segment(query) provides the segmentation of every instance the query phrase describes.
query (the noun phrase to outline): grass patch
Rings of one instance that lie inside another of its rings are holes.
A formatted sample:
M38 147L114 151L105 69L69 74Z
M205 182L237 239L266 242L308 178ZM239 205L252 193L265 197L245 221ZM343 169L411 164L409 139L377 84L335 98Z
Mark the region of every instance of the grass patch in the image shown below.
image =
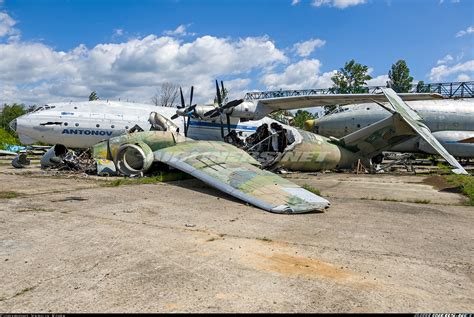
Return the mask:
M444 176L445 178L448 182L456 187L458 187L461 192L469 198L467 204L471 206L474 206L474 178L473 176L465 175L457 175L451 174L453 175L448 175Z
M19 145L21 144L18 139L18 138L13 135L8 131L2 128L0 128L0 149L4 150L6 146L9 145Z
M453 169L454 168L446 163L442 162L438 162L436 166L438 167L441 172L450 174L451 173L451 169Z
M12 191L0 191L0 199L9 199L16 198L20 195L16 192Z
M380 201L384 201L397 202L403 202L400 200L395 199L384 197L386 198L380 199Z
M428 204L432 201L425 199L416 199L412 201L409 200L408 202L411 202L421 204Z
M105 182L102 186L111 187L115 187L123 185L146 184L156 184L154 183L173 181L187 179L192 178L188 174L181 172L160 172L159 174L151 176L135 178L129 178L125 177L121 178L118 178L114 180Z
M53 212L56 210L49 208L34 207L32 208L21 209L17 211L19 212Z
M265 237L261 238L259 238L259 237L255 239L266 242L272 242L272 240L268 238Z
M305 184L301 187L304 188L306 190L307 190L313 193L314 194L319 195L321 194L320 190L308 184Z

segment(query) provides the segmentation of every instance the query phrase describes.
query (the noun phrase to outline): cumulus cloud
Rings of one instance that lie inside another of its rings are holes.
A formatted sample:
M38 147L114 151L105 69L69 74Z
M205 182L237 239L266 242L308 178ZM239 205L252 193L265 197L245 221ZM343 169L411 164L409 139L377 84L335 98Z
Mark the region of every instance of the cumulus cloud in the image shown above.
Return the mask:
M429 76L430 81L440 81L445 79L453 75L460 73L464 74L465 76L469 76L465 73L470 73L474 74L474 60L470 60L465 62L456 64L451 66L444 64L442 64L431 69Z
M305 59L289 65L280 73L276 73L272 72L264 74L260 81L264 85L273 90L280 89L291 90L313 88L327 88L332 86L331 78L335 73L335 71L320 73L321 63L318 59Z
M445 64L450 62L453 61L453 57L449 54L446 55L446 56L441 59L437 61L437 65Z
M317 39L310 39L310 40L302 42L297 42L299 43L294 44L293 49L298 55L302 57L306 57L308 56L317 48L324 46L326 42L325 40Z
M470 81L471 79L472 78L468 75L463 73L464 74L460 74L457 76L457 80L461 82Z
M171 36L185 36L190 35L192 36L196 34L187 32L187 27L191 26L188 24L189 25L180 24L176 29L172 30L168 30L163 32L164 35Z
M196 102L206 102L212 100L214 91L213 84L214 79L225 76L230 80L226 86L240 91L251 82L248 78L250 72L270 69L276 64L287 63L287 58L283 51L278 49L268 37L250 37L238 39L221 38L210 36L203 36L187 42L183 42L173 37L150 35L145 37L132 39L119 43L111 43L99 44L91 48L81 45L69 51L59 51L41 43L19 42L0 43L0 100L7 102L22 102L29 103L77 100L85 100L92 90L96 90L101 98L132 100L139 102L149 102L154 93L156 86L163 82L174 82L186 87L194 85L196 89Z
M14 26L17 22L6 13L4 12L0 12L0 39L1 39L8 36L8 40L10 41L15 40L19 40L20 33L16 28L15 30Z
M373 79L367 81L367 85L370 86L385 86L387 85L387 81L389 81L389 76L387 75L379 75L379 76L372 78Z
M456 37L461 37L469 34L474 33L474 26L469 26L466 30L462 30L458 32L457 31Z
M116 37L119 37L124 35L124 30L122 29L116 29L115 28L114 33L113 35Z
M366 0L313 0L311 4L311 5L315 7L328 6L335 7L341 9L348 8L346 7L354 6L367 3L366 2Z
M296 5L300 3L302 1L300 0L292 0L291 6L292 5Z

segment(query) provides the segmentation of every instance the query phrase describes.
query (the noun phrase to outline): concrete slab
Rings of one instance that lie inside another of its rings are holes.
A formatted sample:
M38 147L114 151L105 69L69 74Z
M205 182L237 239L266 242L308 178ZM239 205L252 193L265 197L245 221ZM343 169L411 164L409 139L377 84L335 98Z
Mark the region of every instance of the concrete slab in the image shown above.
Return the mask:
M355 176L347 174L290 175L295 182L312 184L330 197L332 205L326 212L298 215L276 215L246 205L195 180L156 184L101 187L100 181L12 175L7 166L0 166L0 191L19 191L22 197L0 200L0 311L9 312L433 312L474 311L473 272L474 208L461 205L463 197L450 192L443 202L435 199L439 191L424 183L421 177ZM404 202L361 199L366 196L399 199ZM405 199L431 199L429 204L407 203Z

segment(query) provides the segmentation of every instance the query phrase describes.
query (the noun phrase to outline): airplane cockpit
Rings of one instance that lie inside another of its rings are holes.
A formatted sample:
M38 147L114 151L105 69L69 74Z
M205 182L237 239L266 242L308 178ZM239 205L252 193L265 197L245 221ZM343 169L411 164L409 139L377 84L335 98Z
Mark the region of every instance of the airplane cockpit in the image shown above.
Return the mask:
M53 109L57 107L53 105L52 106L48 105L43 105L45 106L42 106L32 111L33 112L39 112L45 110Z

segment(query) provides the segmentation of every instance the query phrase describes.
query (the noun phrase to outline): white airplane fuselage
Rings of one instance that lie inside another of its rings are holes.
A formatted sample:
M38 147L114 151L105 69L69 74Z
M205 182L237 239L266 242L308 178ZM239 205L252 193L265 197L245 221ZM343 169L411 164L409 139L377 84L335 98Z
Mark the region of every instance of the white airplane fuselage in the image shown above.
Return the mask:
M432 132L433 136L453 155L459 157L474 157L474 99L463 99L459 100L449 99L442 100L408 101L407 104L419 114ZM389 112L378 105L373 103L343 106L339 112L330 114L314 121L313 128L313 132L326 137L332 136L338 138L342 137L390 116ZM432 147L419 137L414 137L409 140L397 145L390 149L391 151L408 152L422 152L432 154L436 154Z
M22 144L31 144L39 142L50 144L60 144L72 148L88 148L105 139L123 134L136 125L146 131L151 129L151 123L147 120L152 112L156 112L170 120L179 128L179 132L183 135L185 119L182 115L173 120L169 119L176 113L176 108L137 103L104 101L96 101L64 103L52 103L17 118L10 125L17 133ZM220 117L216 117L213 121L207 121L192 119L189 124L188 137L198 140L222 140ZM257 127L262 124L262 120L243 122L239 123L239 118L231 117L230 128L242 133L243 137L255 132ZM224 133L227 134L227 124L224 122Z

